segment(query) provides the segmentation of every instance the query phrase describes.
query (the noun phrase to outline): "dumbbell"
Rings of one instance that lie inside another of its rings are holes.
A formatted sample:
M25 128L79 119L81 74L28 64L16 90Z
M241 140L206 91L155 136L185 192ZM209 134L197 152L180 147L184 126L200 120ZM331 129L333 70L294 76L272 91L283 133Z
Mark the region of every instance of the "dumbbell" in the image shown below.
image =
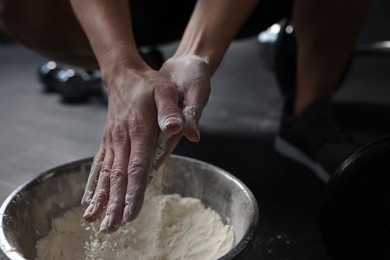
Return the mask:
M89 97L94 96L103 97L103 86L101 78L97 76L90 72L82 71L78 71L74 69L63 69L58 72L55 77L58 84L57 89L61 96L63 102L68 103L78 103L85 102Z
M58 92L61 96L62 101L66 103L79 103L84 102L91 96L105 97L104 87L99 74L94 71L79 70L63 67L52 61L50 61L40 66L38 72L39 78L43 84L44 90L47 92Z
M84 102L91 96L97 96L101 98L103 102L107 103L107 93L100 76L96 71L91 71L78 69L66 68L59 65L55 61L50 61L39 67L38 72L39 79L43 83L44 91L47 92L58 92L61 96L64 103L79 103ZM140 50L141 55L146 63L154 69L159 71L164 61L164 57L161 51L156 48L149 48Z
M56 75L59 71L63 69L63 68L59 66L56 62L52 61L48 61L50 62L45 63L38 68L38 76L40 80L43 84L44 92L57 92L57 87L58 83L56 79Z
M333 259L352 259L356 260L379 259L390 259L390 140L390 136L384 136L362 147L349 157L339 168L328 182L324 193L320 219L320 229L322 238L325 245Z

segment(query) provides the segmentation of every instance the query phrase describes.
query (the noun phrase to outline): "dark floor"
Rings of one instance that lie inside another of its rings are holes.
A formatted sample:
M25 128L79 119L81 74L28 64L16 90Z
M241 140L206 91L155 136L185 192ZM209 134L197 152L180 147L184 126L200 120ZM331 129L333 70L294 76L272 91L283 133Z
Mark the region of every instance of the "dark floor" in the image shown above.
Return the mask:
M258 41L255 37L234 43L229 50L219 70L213 79L213 88L209 104L204 112L201 124L202 141L198 144L180 143L175 152L203 160L225 169L240 178L255 194L260 207L260 219L256 236L237 259L317 259L322 260L330 259L322 243L318 223L322 194L325 186L307 169L276 154L272 147L273 137L278 127L282 98L272 73L264 68L260 61ZM14 189L47 169L67 162L94 155L99 144L106 113L105 105L94 100L85 104L69 105L61 103L58 95L44 93L36 75L37 69L46 59L20 46L13 44L8 46L0 46L0 200L1 203ZM335 108L341 123L354 134L356 138L365 143L390 133L390 124L387 119L390 114L390 57L356 57L342 87L335 97ZM390 39L389 19L381 10L390 6L383 0L377 2L364 30L360 42ZM172 52L176 44L161 46L166 55Z

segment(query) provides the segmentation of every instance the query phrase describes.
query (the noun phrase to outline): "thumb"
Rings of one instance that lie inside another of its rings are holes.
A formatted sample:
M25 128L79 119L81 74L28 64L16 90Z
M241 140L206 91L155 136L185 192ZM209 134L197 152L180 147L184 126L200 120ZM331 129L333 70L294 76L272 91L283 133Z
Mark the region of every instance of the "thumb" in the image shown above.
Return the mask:
M176 87L167 87L165 88L161 88L155 91L155 99L158 116L158 121L159 127L163 133L170 136L178 133L182 131L183 127L183 117L181 109L179 106L179 95L177 91Z
M200 140L200 131L198 123L200 119L201 112L202 112L200 108L195 106L188 105L183 108L184 126L184 135L189 141L194 142L199 142Z

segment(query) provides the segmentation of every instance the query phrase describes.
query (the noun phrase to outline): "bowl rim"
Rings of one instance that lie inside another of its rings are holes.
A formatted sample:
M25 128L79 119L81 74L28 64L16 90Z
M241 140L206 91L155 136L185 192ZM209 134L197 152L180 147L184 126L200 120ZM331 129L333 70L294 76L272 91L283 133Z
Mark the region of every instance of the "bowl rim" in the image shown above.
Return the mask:
M6 210L14 198L23 190L43 180L52 176L62 169L67 166L83 164L84 163L92 163L94 157L88 157L71 161L51 168L39 174L31 179L20 185L6 197L0 207L0 259L2 259L2 255L5 259L22 260L26 259L10 244L4 231L4 218ZM251 218L252 220L242 239L226 254L219 258L219 260L224 260L231 259L242 251L252 239L257 229L259 218L259 209L257 201L251 190L237 177L223 169L210 163L197 159L183 155L171 154L167 159L171 158L177 160L177 159L192 162L198 164L202 164L215 169L222 173L242 189L246 193L252 204L253 210Z

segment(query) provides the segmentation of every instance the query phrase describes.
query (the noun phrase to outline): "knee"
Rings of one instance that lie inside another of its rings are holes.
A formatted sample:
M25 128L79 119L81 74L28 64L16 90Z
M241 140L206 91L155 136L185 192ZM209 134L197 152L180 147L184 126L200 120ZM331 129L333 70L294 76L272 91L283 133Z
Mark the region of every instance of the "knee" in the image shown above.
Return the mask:
M75 16L68 0L59 0L55 1L49 0L14 0L10 1L4 0L0 0L3 4L3 10L1 13L1 19L6 30L13 38L22 44L40 53L47 54L51 54L48 56L60 56L65 54L71 56L78 52L82 52L90 49L89 44L84 33Z
M26 1L19 0L13 1L0 0L2 2L1 7L1 19L6 31L16 40L30 47L35 47L37 40L41 38L41 31L37 30L37 28L41 27L40 23L42 23L41 18L42 20L41 14L37 9L32 7L31 4Z

